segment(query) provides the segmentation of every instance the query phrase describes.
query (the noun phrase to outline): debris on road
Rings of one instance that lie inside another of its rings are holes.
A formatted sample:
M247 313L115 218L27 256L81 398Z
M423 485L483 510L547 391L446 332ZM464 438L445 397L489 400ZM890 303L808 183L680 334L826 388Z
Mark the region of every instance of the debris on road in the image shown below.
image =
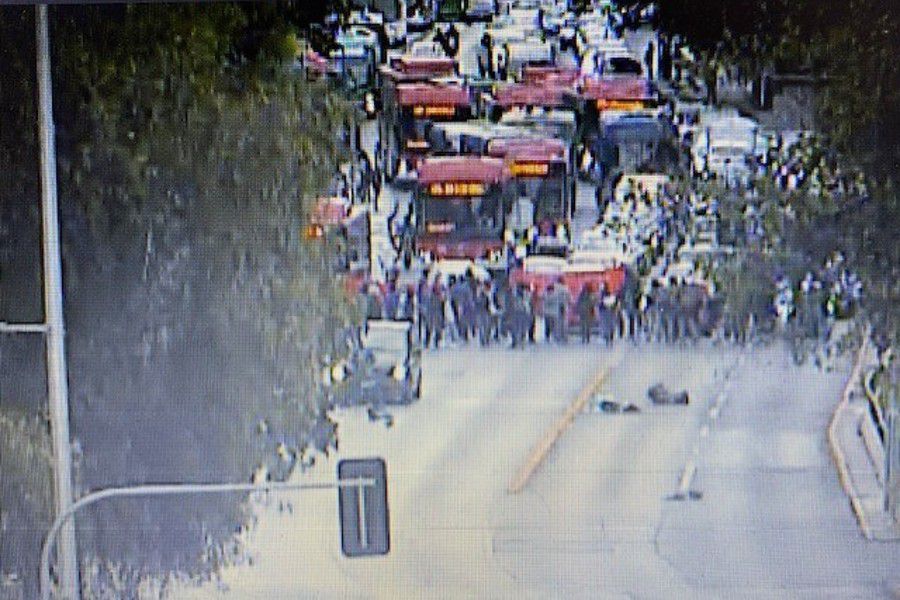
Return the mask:
M640 407L628 402L622 403L613 400L606 396L598 394L591 398L585 407L584 412L589 413L606 413L610 414L625 413L635 413L640 412Z
M689 395L686 390L676 393L672 393L661 383L657 383L649 388L647 393L649 398L653 404L663 405L667 404L686 405L689 403Z

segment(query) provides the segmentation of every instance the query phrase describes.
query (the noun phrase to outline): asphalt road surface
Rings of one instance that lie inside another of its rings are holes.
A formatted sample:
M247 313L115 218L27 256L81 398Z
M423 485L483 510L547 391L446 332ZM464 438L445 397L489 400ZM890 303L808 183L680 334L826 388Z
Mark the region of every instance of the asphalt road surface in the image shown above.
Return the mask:
M175 597L269 598L273 597L444 598L722 598L859 598L888 597L899 576L900 546L865 542L858 532L827 451L824 429L850 366L824 376L812 367L794 368L780 347L745 351L702 344L689 348L580 345L523 350L460 348L425 355L422 401L396 410L393 428L369 422L360 408L339 412L340 451L301 477L313 481L333 479L338 458L382 456L388 464L392 551L385 557L346 560L340 555L335 492L285 494L258 508L258 522L246 545L254 563L224 570L222 584L179 590ZM587 383L602 369L609 369L601 392L615 400L635 402L643 410L635 414L581 414L565 433L519 495L506 490L530 450ZM646 388L658 381L691 394L690 406L650 406ZM291 501L292 512L277 510L278 499ZM695 499L673 500L678 492L695 492Z

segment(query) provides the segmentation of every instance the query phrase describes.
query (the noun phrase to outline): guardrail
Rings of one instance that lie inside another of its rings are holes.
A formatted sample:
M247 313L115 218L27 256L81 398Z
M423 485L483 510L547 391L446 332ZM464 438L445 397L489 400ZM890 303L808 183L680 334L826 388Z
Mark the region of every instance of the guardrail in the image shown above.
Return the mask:
M882 445L884 446L888 429L886 420L883 413L879 396L873 386L874 378L878 371L878 368L867 371L863 378L863 389L868 402L868 408Z

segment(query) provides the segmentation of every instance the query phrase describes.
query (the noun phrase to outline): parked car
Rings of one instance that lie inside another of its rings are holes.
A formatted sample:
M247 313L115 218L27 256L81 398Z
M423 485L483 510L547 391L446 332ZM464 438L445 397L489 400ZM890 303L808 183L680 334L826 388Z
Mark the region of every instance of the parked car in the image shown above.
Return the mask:
M418 342L417 329L411 321L368 320L361 337L361 358L359 371L352 375L360 378L360 386L365 403L373 405L388 404L409 404L421 396L421 348Z
M326 367L323 374L323 382L333 405L342 407L369 406L369 416L382 414L384 406L409 404L421 396L421 348L418 338L418 329L412 321L369 319L358 336L354 335L350 356Z

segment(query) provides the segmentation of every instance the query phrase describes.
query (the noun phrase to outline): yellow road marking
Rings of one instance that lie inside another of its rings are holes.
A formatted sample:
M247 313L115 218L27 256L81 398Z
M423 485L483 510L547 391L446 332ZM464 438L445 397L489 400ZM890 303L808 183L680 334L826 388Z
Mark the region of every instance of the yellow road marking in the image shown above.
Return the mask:
M517 494L526 486L531 477L550 452L563 433L572 423L577 415L583 411L589 399L600 388L613 366L608 366L601 369L591 381L579 394L562 415L547 431L529 453L525 462L508 485L508 493Z

